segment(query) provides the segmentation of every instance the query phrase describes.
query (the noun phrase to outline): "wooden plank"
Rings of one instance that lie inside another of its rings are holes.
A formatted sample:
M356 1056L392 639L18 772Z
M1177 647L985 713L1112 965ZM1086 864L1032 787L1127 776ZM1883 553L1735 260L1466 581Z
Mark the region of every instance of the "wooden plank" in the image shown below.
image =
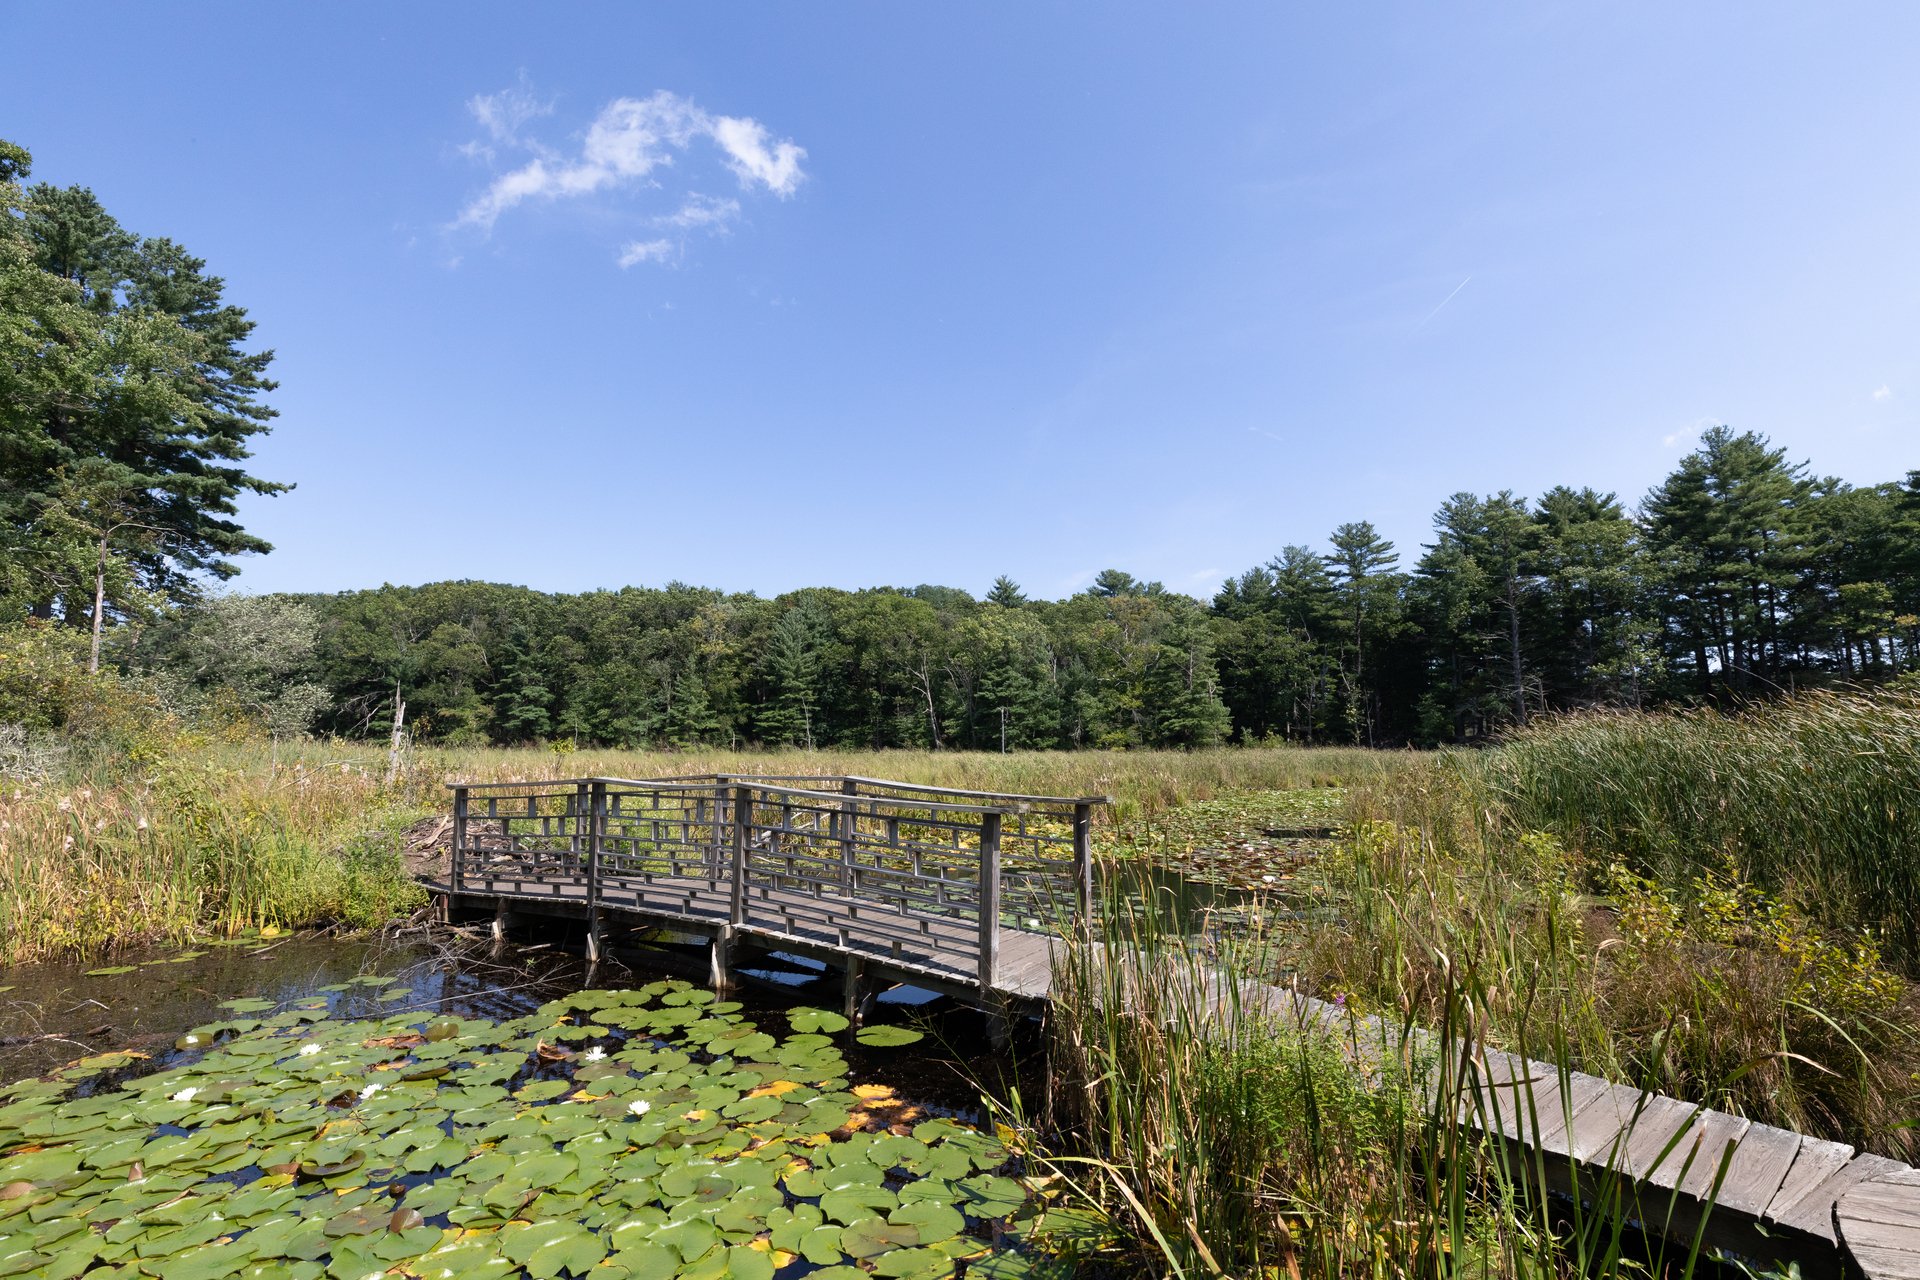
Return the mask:
M1887 1225L1920 1231L1920 1170L1904 1169L1887 1173L1856 1185L1841 1196L1835 1206L1836 1218L1844 1225L1850 1223Z
M1710 1110L1699 1112L1682 1136L1670 1161L1671 1167L1663 1181L1656 1174L1655 1185L1676 1188L1681 1192L1703 1202L1712 1196L1716 1205L1726 1205L1731 1181L1733 1155L1752 1127L1748 1119ZM1776 1177L1783 1178L1790 1153L1783 1153ZM1721 1176L1724 1163L1728 1177L1721 1182L1718 1194L1714 1194L1714 1184ZM1759 1199L1758 1207L1763 1207L1771 1191L1771 1187Z
M1660 1095L1646 1095L1636 1114L1630 1114L1624 1125L1624 1159L1615 1166L1640 1181L1652 1181L1656 1186L1671 1189L1679 1182L1687 1155L1685 1144L1675 1140L1693 1125L1701 1110L1698 1106Z
M1751 1124L1740 1139L1728 1165L1726 1175L1715 1201L1717 1205L1760 1219L1774 1200L1798 1158L1805 1139L1797 1133L1762 1124ZM1710 1180L1717 1168L1717 1154L1703 1176ZM1691 1181L1683 1190L1698 1196L1704 1195L1704 1188L1697 1190Z
M1556 1155L1570 1155L1569 1131L1584 1110L1601 1099L1613 1085L1603 1078L1576 1072L1569 1072L1567 1080L1550 1112L1541 1114L1538 1143L1543 1150Z
M1583 1164L1624 1167L1625 1132L1643 1096L1640 1091L1619 1085L1610 1085L1576 1117L1570 1131L1568 1155Z
M1855 1184L1836 1199L1832 1211L1839 1242L1868 1280L1920 1280L1920 1170L1903 1167Z
M1769 1215L1780 1224L1807 1232L1834 1243L1833 1208L1838 1200L1856 1184L1908 1168L1899 1162L1870 1154L1860 1154L1804 1190L1798 1199L1777 1210L1770 1206Z

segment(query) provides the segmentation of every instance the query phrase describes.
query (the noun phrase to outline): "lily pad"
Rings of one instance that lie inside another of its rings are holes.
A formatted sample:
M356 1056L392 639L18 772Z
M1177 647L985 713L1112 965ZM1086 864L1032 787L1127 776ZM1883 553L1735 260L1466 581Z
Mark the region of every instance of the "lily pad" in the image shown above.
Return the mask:
M796 1031L802 1033L837 1032L843 1030L850 1025L849 1020L840 1014L812 1007L799 1007L787 1011L788 1024Z

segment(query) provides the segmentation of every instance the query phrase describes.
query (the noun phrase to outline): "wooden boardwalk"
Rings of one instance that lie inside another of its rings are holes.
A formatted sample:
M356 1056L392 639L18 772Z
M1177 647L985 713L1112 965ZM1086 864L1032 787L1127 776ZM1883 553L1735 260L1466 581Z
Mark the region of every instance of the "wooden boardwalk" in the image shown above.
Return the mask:
M874 981L906 982L947 993L988 1010L1000 1035L1008 1005L1049 999L1064 934L1092 908L1091 811L1105 799L991 795L856 778L709 777L455 785L451 874L429 885L454 910L560 915L585 920L592 956L609 921L667 928L709 940L713 984L731 986L740 947L799 953L844 967L846 1011L857 1014ZM1362 1065L1435 1058L1465 1092L1460 1122L1502 1142L1559 1193L1588 1199L1616 1187L1636 1220L1683 1243L1700 1230L1709 1245L1762 1265L1798 1262L1808 1276L1849 1272L1881 1280L1920 1280L1920 1171L1895 1161L1479 1046L1442 1047L1429 1032L1403 1029L1276 986L1209 971L1199 978L1223 1026L1246 1017L1316 1027L1338 1038ZM1128 963L1097 951L1096 964Z
M1052 974L1050 939L1089 909L1092 889L1091 819L1105 797L1040 797L937 789L861 777L705 777L650 780L591 778L535 783L455 784L451 863L447 880L429 883L456 911L480 908L573 916L587 920L589 953L596 955L607 922L664 926L710 939L714 983L730 985L737 947L787 950L834 960L847 967L851 1004L868 978L923 984L997 1010L1011 1000L1045 1000Z
M1420 1054L1440 1060L1429 1087L1447 1088L1440 1072L1456 1073L1463 1124L1505 1141L1521 1167L1545 1173L1553 1190L1589 1199L1615 1183L1636 1220L1683 1244L1699 1229L1708 1245L1747 1260L1780 1265L1797 1261L1807 1277L1850 1272L1880 1280L1920 1280L1920 1172L1903 1163L1541 1062L1474 1045L1448 1048L1418 1027L1408 1032L1377 1017L1357 1017L1329 1003L1257 981L1221 979L1213 998L1222 1018L1253 1017L1318 1028L1339 1038L1351 1056L1365 1064L1408 1061Z

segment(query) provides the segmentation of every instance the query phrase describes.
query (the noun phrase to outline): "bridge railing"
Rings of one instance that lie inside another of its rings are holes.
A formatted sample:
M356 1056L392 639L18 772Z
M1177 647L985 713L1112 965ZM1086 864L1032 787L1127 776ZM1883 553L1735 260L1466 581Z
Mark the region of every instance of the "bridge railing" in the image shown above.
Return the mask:
M1001 926L1040 931L1086 920L1092 901L1091 816L1104 797L1041 797L971 791L852 777L715 775L640 780L597 777L550 781L453 784L452 885L454 893L528 884L583 900L592 919L610 892L627 899L657 890L676 895L685 914L723 920L735 928L817 942L869 956L936 955L992 986Z

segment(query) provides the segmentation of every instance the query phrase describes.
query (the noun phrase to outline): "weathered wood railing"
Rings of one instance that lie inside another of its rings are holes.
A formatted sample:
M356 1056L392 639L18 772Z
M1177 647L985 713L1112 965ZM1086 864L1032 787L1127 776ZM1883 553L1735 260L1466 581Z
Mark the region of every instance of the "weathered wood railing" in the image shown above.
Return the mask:
M1094 891L1090 824L1102 797L1040 797L958 790L859 777L705 775L641 780L598 777L538 782L453 784L451 888L455 894L530 883L582 900L595 927L601 908L668 901L676 914L759 934L823 941L849 954L896 959L933 955L992 989L1002 928L1044 933L1087 919Z

